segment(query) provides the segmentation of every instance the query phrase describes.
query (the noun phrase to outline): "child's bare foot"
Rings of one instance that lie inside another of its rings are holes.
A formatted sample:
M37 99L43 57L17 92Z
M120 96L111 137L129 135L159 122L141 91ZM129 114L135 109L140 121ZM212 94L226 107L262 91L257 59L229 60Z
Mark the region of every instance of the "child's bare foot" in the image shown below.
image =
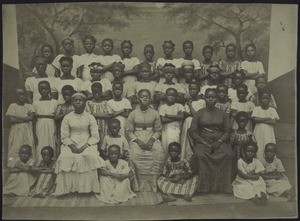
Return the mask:
M176 199L172 194L163 194L162 197L164 202L172 202L177 201L177 197Z
M261 199L262 205L266 205L267 203L267 194L263 192L261 192Z
M192 201L192 197L189 195L187 194L182 197L182 198L187 201L190 202Z
M261 205L261 198L259 198L256 194L255 197L251 198L252 201L257 205Z
M295 196L295 192L293 188L288 191L288 195L287 202L290 202L294 200Z

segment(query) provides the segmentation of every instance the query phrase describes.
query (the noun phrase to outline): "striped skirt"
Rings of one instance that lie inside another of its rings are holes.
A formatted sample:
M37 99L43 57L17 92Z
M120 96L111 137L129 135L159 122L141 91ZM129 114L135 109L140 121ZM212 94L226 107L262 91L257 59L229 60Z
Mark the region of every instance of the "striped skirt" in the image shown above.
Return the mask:
M158 187L163 193L168 194L184 195L188 195L192 196L195 192L197 187L198 176L194 176L194 177L188 180L187 180L183 183L175 183L171 182L164 177L160 177L157 181L157 185Z

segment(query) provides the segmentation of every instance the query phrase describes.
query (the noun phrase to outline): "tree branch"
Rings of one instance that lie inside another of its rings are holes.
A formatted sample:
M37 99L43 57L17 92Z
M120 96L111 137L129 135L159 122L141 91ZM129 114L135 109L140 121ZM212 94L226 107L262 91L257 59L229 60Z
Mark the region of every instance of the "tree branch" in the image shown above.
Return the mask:
M209 20L205 18L204 19L201 15L200 18L209 23L215 24L217 26L225 30L230 33L236 37L236 33L228 28L223 26L223 25L220 24L213 20Z
M82 9L82 15L80 19L80 20L77 25L74 29L69 35L69 37L71 37L78 32L79 28L85 23L83 23L84 19L85 9Z

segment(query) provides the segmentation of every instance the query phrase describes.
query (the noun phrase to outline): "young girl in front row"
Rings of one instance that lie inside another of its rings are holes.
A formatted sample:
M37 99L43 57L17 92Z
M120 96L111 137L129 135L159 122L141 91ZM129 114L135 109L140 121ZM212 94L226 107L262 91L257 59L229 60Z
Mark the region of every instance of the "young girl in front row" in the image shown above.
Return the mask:
M53 160L54 155L54 151L52 147L48 146L47 146L41 149L42 160L40 164L36 167L32 167L31 170L38 172L38 177L35 183L34 184L31 188L29 195L33 197L39 197L44 198L54 192L55 188L55 182L56 176L54 173L55 160Z
M137 195L130 189L130 179L133 175L133 173L130 169L127 162L124 160L120 159L120 150L121 148L117 145L112 145L108 147L108 160L105 161L105 167L100 169L99 174L100 190L100 194L96 194L96 197L101 201L110 204L126 202Z
M288 179L284 174L285 170L280 159L276 157L277 153L277 148L276 144L272 143L268 143L265 147L265 157L263 161L262 162L265 167L265 171L262 175L265 181L267 189L267 193L273 195L277 197L283 195L287 196L287 201L291 201L294 199L295 195L294 189L292 187Z
M26 103L26 93L24 89L16 89L16 102L9 105L6 115L9 119L11 126L9 134L8 145L8 159L7 166L12 167L19 158L19 154L18 154L20 146L26 144L32 147L34 155L33 154L33 159L36 159L35 153L36 153L35 149L32 123L34 116L35 111L32 105Z
M164 148L165 152L166 156L168 152L168 144L175 141L179 143L180 143L180 139L181 131L182 120L184 119L184 108L182 104L176 103L177 91L173 88L169 88L166 92L166 104L162 104L159 108L159 112L163 126L162 131L162 144Z
M279 120L279 117L276 110L268 105L270 102L271 96L269 92L270 91L264 90L260 92L259 97L262 106L258 106L253 109L252 117L254 120L256 124L255 128L253 132L254 135L257 141L258 149L257 156L256 154L257 159L261 160L261 162L264 158L264 153L265 145L268 143L276 143L274 129L273 127L275 123Z
M35 161L33 160L31 147L28 145L22 145L19 150L19 156L18 160L13 163L15 164L9 167L9 172L10 174L3 188L3 194L6 196L28 196L30 189L30 187L34 184L35 180L35 179L30 172L31 172L31 167L34 166Z
M250 199L259 205L266 204L267 202L266 185L261 175L261 174L265 169L262 163L258 159L254 158L258 148L255 143L250 141L244 144L243 149L244 153L238 161L237 166L238 170L238 174L236 178L232 183L234 195L235 197L243 199Z
M39 163L42 159L41 153L41 149L46 146L51 146L54 150L54 158L58 157L56 147L56 127L54 119L54 114L57 107L57 100L51 99L50 94L50 85L48 81L41 81L38 85L39 91L41 95L41 98L33 103L34 109L35 107L37 121L35 126L37 147L36 149L37 163Z
M183 199L190 202L194 193L195 193L197 182L198 176L193 176L194 174L192 170L189 165L189 162L185 159L180 159L181 148L180 144L176 142L173 142L168 145L168 154L169 156L164 167L163 173L161 177L157 181L157 185L159 189L164 193L163 197L165 201L176 201L176 198L172 195L179 195L183 196Z

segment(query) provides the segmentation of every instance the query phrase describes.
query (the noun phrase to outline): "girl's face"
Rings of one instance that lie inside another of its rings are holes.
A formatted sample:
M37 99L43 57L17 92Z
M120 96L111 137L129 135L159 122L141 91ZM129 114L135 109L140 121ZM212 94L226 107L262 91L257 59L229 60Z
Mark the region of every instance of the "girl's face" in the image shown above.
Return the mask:
M164 72L164 76L167 82L172 82L172 81L174 77L174 71L172 70L165 70Z
M209 74L211 80L215 81L219 80L221 76L220 75L220 70L217 68L211 68Z
M244 154L246 159L251 160L255 157L257 151L256 147L252 146L247 146L245 149Z
M226 48L226 56L229 58L234 58L236 54L236 51L234 47L233 46L229 46L227 47Z
M146 59L147 60L151 61L154 55L154 50L153 52L152 48L148 47L144 49L144 55Z
M35 64L36 69L39 75L44 74L45 74L46 68L47 68L47 64L46 61L45 61L41 59L40 59L36 61Z
M71 101L72 92L69 90L64 90L62 93L64 99L66 103L70 103Z
M45 98L46 97L50 94L50 90L49 85L45 84L41 84L38 86L38 90L41 96L41 97Z
M85 106L85 99L83 97L79 96L75 96L72 101L73 103L74 108L76 111L80 111L84 110Z
M224 87L218 87L217 89L217 93L218 97L220 100L224 100L227 96L228 94L228 90Z
M267 145L265 148L265 156L266 160L273 161L275 156L276 156L277 153L276 148L274 145Z
M259 99L260 99L260 101L263 106L267 106L269 104L270 100L270 94L264 93L266 94L262 94Z
M174 104L176 100L177 95L176 91L172 90L168 90L166 94L166 100L167 104Z
M172 54L174 50L174 48L170 43L166 43L163 47L164 54L169 56L172 55Z
M101 97L102 92L100 88L98 87L93 87L91 88L93 97L95 100L99 100Z
M121 96L123 92L123 85L119 84L117 84L113 86L113 93L114 97L118 97L117 98L121 97Z
M112 43L109 41L104 41L102 44L102 49L106 55L110 55L112 53L113 47Z
M132 47L129 43L125 43L125 45L124 43L121 49L124 56L125 55L129 56L130 55L132 51Z
M236 121L240 129L244 129L246 126L249 120L247 117L242 116L238 118L237 119Z
M179 159L180 155L180 149L176 146L171 146L169 149L169 154L171 158L172 161L177 161Z
M139 96L139 101L140 105L145 106L149 106L151 97L150 94L149 94L145 91L143 91Z
M119 67L113 67L112 70L112 72L114 76L114 78L119 79L123 76L124 71L125 70Z
M199 87L197 85L193 84L192 83L189 87L189 93L191 97L197 97L200 91Z
M84 47L86 52L88 53L92 53L95 47L95 42L91 39L88 38L87 40L86 38L83 44Z
M239 85L243 83L244 79L243 75L240 73L236 73L233 78L233 81L235 85Z
M217 101L217 94L213 91L208 91L210 92L206 93L205 98L206 106L209 107L214 107Z
M210 60L211 59L213 55L213 51L210 49L208 48L204 50L203 55L206 60Z
M140 71L140 77L144 80L150 79L149 78L150 74L150 72L149 68L145 67L142 67Z
M24 90L22 89L18 89L17 92L17 99L19 103L24 104L26 101L26 94Z
M52 54L52 50L48 47L44 47L42 50L42 55L46 58L48 59L51 58Z
M254 47L250 46L249 45L246 49L246 54L248 58L254 58L256 53L256 51Z
M194 69L192 68L188 68L186 67L182 69L183 71L184 76L186 80L187 82L188 80L188 82L192 80L194 72Z
M111 135L118 135L120 130L120 125L117 123L113 123L109 125L109 131Z
M73 66L72 65L69 61L62 61L61 64L61 69L64 75L65 74L70 74Z
M50 151L46 149L45 149L41 151L42 158L44 162L48 163L51 162L53 156L52 155Z
M119 158L120 154L120 150L119 149L114 147L110 147L108 150L108 156L111 162L117 162Z
M239 101L243 101L246 100L247 94L248 96L248 91L244 88L240 88L238 89L237 90L237 96L239 100Z
M266 82L263 78L259 78L256 83L256 86L258 90L261 90L265 88L266 86Z
M25 163L28 161L31 155L31 150L27 147L21 147L19 151L19 156L22 162Z
M73 51L71 50L75 47L74 46L73 42L67 39L67 40L64 41L63 46L64 50L67 51Z
M93 81L100 81L101 76L101 72L99 71L91 71L90 73Z
M186 56L191 56L193 52L194 49L192 44L188 43L185 43L183 46L183 50Z

